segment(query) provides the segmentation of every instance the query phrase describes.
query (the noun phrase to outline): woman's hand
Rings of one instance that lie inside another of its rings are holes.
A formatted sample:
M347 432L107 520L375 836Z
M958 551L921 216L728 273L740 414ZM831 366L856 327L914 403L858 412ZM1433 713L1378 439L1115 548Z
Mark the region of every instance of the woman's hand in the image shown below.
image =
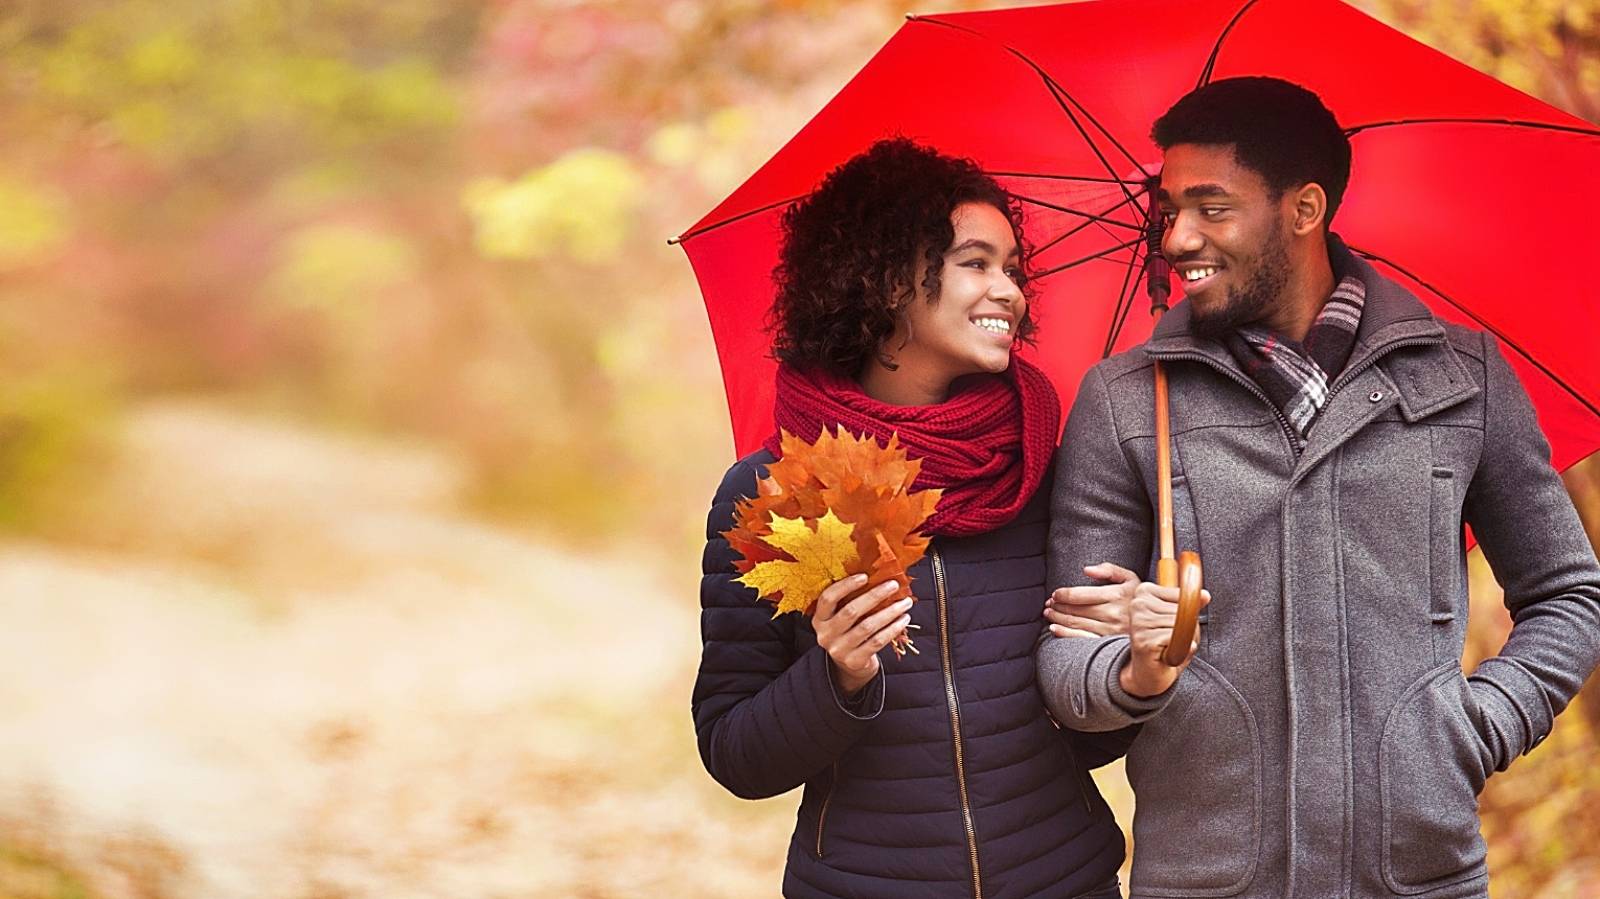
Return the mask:
M1057 588L1046 601L1044 614L1052 634L1058 637L1102 637L1129 633L1130 610L1140 579L1134 572L1111 563L1101 563L1085 567L1084 574L1103 582L1098 585Z
M877 607L900 589L896 581L888 581L864 592L858 592L867 584L868 576L858 573L827 586L819 596L812 623L819 644L833 661L835 682L845 696L856 694L875 677L881 666L877 653L907 630L912 599L908 597L883 608Z

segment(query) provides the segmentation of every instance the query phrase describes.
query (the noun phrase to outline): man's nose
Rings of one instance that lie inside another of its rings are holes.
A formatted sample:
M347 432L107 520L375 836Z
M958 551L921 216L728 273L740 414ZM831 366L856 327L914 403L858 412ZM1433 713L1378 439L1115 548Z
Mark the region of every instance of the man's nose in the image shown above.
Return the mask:
M1190 218L1180 213L1165 227L1162 240L1162 253L1168 260L1176 260L1187 254L1196 252L1203 248L1204 242L1197 229L1192 226Z

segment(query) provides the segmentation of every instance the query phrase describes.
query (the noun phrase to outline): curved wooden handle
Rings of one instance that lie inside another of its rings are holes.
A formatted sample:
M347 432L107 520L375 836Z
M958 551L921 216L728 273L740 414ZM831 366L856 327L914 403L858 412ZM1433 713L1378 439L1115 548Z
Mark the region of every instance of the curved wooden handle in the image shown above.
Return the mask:
M1161 658L1168 666L1178 667L1187 659L1198 628L1198 617L1201 606L1201 594L1203 587L1203 572L1199 555L1191 550L1179 553L1176 562L1176 584L1180 591L1177 614L1172 639Z

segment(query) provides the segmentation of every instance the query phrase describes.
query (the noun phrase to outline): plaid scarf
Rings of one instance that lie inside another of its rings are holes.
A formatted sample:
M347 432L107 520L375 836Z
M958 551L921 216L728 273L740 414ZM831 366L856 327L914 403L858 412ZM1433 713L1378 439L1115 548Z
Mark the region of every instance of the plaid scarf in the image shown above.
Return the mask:
M1297 433L1296 451L1303 449L1310 429L1329 398L1330 381L1346 366L1353 348L1365 298L1365 285L1355 273L1344 275L1322 308L1303 342L1298 344L1265 328L1255 325L1238 328L1224 339L1233 357L1284 414Z

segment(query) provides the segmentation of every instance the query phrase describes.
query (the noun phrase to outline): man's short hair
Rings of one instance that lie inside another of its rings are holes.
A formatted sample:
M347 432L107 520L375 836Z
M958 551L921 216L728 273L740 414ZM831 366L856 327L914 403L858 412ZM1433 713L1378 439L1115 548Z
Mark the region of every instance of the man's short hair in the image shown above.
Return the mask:
M1206 84L1183 97L1154 123L1150 137L1164 151L1177 144L1232 145L1237 162L1261 175L1275 196L1306 183L1317 182L1327 194L1329 222L1341 203L1349 178L1351 162L1350 142L1334 116L1314 92L1282 79L1255 76L1224 79Z

